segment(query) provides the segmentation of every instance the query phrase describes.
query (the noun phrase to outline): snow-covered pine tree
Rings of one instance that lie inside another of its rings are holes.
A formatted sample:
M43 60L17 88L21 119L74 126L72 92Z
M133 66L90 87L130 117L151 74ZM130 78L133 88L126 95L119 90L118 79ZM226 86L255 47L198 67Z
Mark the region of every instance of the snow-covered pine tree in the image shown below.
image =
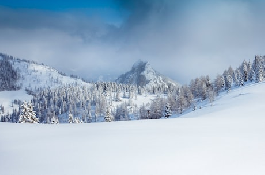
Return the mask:
M88 112L88 123L91 123L92 121L92 116L90 110Z
M157 98L153 100L150 106L150 114L149 119L158 119L164 116L164 111L163 113L165 106L165 104L163 99L158 97Z
M112 115L109 107L107 107L106 114L104 117L105 121L107 122L111 122L112 120Z
M215 96L215 92L213 90L209 90L207 95L210 103L211 103L212 106L213 104L213 103ZM229 74L229 76L230 76L230 75Z
M248 78L250 82L253 82L254 80L255 75L253 74L255 74L251 63L249 60L248 67Z
M147 112L147 110L144 104L141 106L140 105L139 111L140 115L140 119L148 119Z
M225 83L227 92L229 92L230 91L232 87L233 79L231 75L229 74L228 73L225 77Z
M248 69L249 71L248 66L248 65L246 61L244 60L241 66L243 77L244 82L247 82L248 80L248 76L249 74Z
M100 115L100 107L98 102L97 101L95 108L95 122L97 122L97 119Z
M137 106L137 104L135 104L134 107L134 113L133 114L135 119L138 120L139 120L139 110Z
M252 69L249 75L249 78L252 83L256 78L255 75L255 71Z
M237 69L236 69L237 83L236 81L237 86L244 86L244 77L239 68Z
M178 113L181 114L182 114L184 109L185 109L187 102L185 96L184 98L183 90L180 90L180 88L178 94L177 103Z
M263 67L262 58L261 60L260 56L255 56L254 65L252 66L255 66L255 73L256 83L262 82L263 80Z
M192 93L190 88L187 86L183 86L183 89L184 95L187 101L187 105L188 107L192 106L194 101L194 97ZM209 86L210 82L208 85L209 85L208 89L210 89L210 84Z
M19 123L39 123L39 119L36 116L35 111L33 111L33 107L31 103L24 102L21 106L21 112L19 118Z
M171 107L169 103L166 103L165 110L165 118L167 118L171 116L172 114Z
M77 117L74 118L74 123L82 123L82 120L81 120Z
M264 70L263 72L263 67L260 65L258 69L258 72L256 78L257 82L262 82L263 80L263 74Z
M59 124L59 120L58 117L55 116L55 111L54 111L52 116L51 119L50 123L53 124Z
M199 82L198 86L199 84L198 88L199 96L201 99L201 100L205 100L207 97L207 80L205 76L201 76L200 80L199 78Z
M69 116L68 121L70 123L74 123L74 119L72 114L73 113L69 112Z

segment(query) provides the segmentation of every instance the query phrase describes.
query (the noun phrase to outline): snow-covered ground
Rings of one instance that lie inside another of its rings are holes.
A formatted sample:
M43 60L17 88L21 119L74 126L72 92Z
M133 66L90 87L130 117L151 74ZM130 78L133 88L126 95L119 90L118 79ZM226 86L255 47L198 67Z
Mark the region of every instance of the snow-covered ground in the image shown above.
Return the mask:
M75 174L81 175L179 175L264 175L265 171L265 116L264 112L265 102L265 84L261 83L234 90L218 99L212 106L208 106L178 118L155 120L147 120L105 123L77 124L65 124L53 125L31 124L0 123L0 175L71 175Z

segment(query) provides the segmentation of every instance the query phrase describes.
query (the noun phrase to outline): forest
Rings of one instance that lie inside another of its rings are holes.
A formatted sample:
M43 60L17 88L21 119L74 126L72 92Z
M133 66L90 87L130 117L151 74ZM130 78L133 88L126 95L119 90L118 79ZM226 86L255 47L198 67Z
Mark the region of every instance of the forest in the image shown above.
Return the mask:
M265 56L256 56L253 61L243 61L240 66L234 69L231 66L221 74L218 74L213 80L208 76L201 76L190 81L189 85L175 86L159 85L148 88L144 86L137 86L133 84L122 84L114 82L108 82L90 83L82 86L75 84L69 84L54 88L54 87L33 89L29 87L24 90L33 97L30 103L33 105L33 108L40 123L85 123L109 121L121 121L147 119L152 119L167 118L174 114L179 116L187 111L198 110L201 108L201 104L209 103L212 104L217 96L224 91L228 93L231 89L241 87L248 83L257 83L262 82L265 76ZM18 90L21 86L16 83L20 77L19 70L14 70L9 60L14 59L3 55L0 61L0 80L1 84L0 91L7 90ZM1 122L18 122L21 112L22 101L18 99L13 101L20 106L19 110L14 109L12 114L2 116ZM139 96L152 97L151 101L140 105L135 103ZM0 106L0 111L4 110L4 106Z

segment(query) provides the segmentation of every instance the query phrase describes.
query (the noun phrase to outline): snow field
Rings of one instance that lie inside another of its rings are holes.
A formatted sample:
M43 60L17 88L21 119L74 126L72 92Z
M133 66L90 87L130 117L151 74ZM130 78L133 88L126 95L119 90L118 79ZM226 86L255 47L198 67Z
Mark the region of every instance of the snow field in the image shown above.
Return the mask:
M157 120L149 120L103 123L79 124L68 124L52 125L0 123L0 163L1 167L0 174L7 175L70 175L74 174L83 175L91 174L96 175L174 175L178 174L185 175L264 175L265 169L265 119L264 114L265 96L265 83L261 83L234 90L218 99L214 104L184 115L182 117Z

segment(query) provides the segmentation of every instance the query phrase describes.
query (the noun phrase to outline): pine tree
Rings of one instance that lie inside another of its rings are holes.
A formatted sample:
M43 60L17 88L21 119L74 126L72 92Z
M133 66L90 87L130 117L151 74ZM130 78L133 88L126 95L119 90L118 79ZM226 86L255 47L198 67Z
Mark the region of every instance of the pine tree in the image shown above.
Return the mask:
M21 106L22 110L21 108L21 112L19 118L19 123L39 123L39 119L36 116L35 111L33 111L33 107L31 103L28 103L24 102Z
M250 82L253 82L254 81L255 73L252 66L250 61L249 60L248 67L248 78Z
M210 104L211 103L212 106L213 104L213 103L215 96L215 92L213 90L209 90L208 92L208 96L207 94ZM230 76L230 75L229 74L229 76Z
M70 113L72 112L69 112L69 116L68 121L70 123L74 123L74 119L72 114Z
M262 58L261 60L260 56L255 56L254 65L253 65L255 68L255 73L256 83L262 82L263 80L263 67Z
M122 106L120 105L121 106L117 106L116 109L115 116L114 117L115 121L119 121L122 120Z
M241 72L242 71L244 82L247 82L249 78L248 79L249 72L247 71L249 71L247 62L244 60L241 67L242 67L241 70L242 68Z
M167 118L171 116L172 114L171 107L168 102L165 107L165 117Z
M74 118L74 123L82 123L82 120L81 120L77 117Z
M111 122L112 120L112 115L109 107L107 107L106 114L104 118L106 122Z
M236 85L239 86L244 86L244 79L243 75L240 70L239 68L238 68L235 73L237 78L237 80Z
M187 104L186 98L184 97L183 90L178 89L180 90L179 91L177 101L177 106L179 114L182 114Z
M228 92L230 91L232 87L233 79L231 75L229 74L228 73L225 77L225 81L226 89Z
M55 116L55 112L53 112L53 116L51 118L51 122L49 123L54 124L59 124L59 120L58 117Z
M91 123L92 121L92 116L90 110L88 112L88 122Z
M189 107L193 105L194 101L194 97L189 87L185 86L183 86L184 95L187 101L187 106ZM211 85L210 84L209 82L208 84L208 89L209 89Z
M140 115L140 119L148 119L147 110L144 104L140 107L139 111Z

